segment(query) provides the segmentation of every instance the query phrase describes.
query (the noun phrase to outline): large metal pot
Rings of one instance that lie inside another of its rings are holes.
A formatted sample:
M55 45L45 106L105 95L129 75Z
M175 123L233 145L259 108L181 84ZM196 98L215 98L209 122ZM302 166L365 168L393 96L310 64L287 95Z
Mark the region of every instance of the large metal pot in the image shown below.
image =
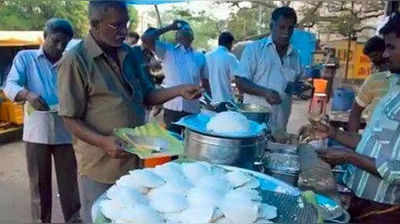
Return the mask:
M249 119L258 123L268 123L270 119L271 113L270 109L264 106L253 104L236 104L238 105L234 106L231 104L227 104L226 107L230 110L236 111L241 113Z
M268 143L267 150L264 157L263 162L265 168L264 172L293 186L297 185L298 176L300 171L300 165L296 145L291 145L275 143Z
M237 138L221 137L203 134L186 128L184 138L185 155L192 159L209 162L214 164L229 165L254 170L254 164L261 156L264 152L265 144L265 136L242 138Z

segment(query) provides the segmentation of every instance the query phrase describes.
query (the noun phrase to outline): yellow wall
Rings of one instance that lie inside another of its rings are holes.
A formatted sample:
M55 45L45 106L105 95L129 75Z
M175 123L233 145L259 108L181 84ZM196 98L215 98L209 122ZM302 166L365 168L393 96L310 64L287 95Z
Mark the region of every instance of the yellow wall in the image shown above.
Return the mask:
M363 52L364 45L363 44L352 41L350 47L350 58L347 79L365 79L371 72L372 65L368 57L369 56L364 55ZM329 48L336 48L336 56L340 61L340 65L344 72L346 65L346 61L348 44L348 40L339 40L337 41L333 41L329 42ZM346 74L343 74L343 78L344 76Z

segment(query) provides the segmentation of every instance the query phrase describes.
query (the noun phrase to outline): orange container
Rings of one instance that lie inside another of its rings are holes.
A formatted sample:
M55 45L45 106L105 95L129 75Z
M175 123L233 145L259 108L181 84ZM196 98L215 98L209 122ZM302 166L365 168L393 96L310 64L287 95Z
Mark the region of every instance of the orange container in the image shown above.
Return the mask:
M10 103L10 107L9 105L8 110L9 122L10 122L17 125L22 125L23 123L24 118L24 114L23 105L21 104L14 103Z
M9 120L8 112L8 108L10 104L9 102L2 102L0 106L0 120L3 121L4 121L8 122Z
M328 80L322 79L314 79L313 82L314 89L314 93L326 93L327 90Z
M167 157L160 157L156 158L146 159L142 162L145 164L143 164L145 168L153 168L159 165L161 165L163 164L171 161L171 157L169 156L165 156Z

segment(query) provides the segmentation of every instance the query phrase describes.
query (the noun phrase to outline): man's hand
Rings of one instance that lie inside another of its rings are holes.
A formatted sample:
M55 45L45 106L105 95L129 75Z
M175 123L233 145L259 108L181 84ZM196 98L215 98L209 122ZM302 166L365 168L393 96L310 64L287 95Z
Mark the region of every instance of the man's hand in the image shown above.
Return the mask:
M178 30L182 28L182 26L186 25L187 23L186 21L180 20L174 20L172 24L170 25L171 29L176 30Z
M192 100L200 98L201 94L201 92L202 88L200 86L190 85L182 85L179 90L179 95L183 97L187 100Z
M102 149L112 158L117 159L128 158L132 156L131 154L125 151L124 150L124 144L121 140L116 137L112 136L108 136L104 138L102 144Z
M325 124L322 122L312 118L313 117L310 117L309 120L316 135L317 136L322 139L335 136L336 130L335 128ZM313 115L309 115L311 116Z
M276 105L281 104L282 101L280 96L278 92L274 90L270 89L269 89L265 91L264 97L268 103L272 105Z
M347 163L349 163L350 159L350 158L355 152L349 149L342 148L340 149L324 149L316 150L316 151L321 159L334 166L335 165L339 165Z
M50 109L48 105L42 97L32 92L28 92L26 96L26 100L30 103L35 110L42 111L49 111Z

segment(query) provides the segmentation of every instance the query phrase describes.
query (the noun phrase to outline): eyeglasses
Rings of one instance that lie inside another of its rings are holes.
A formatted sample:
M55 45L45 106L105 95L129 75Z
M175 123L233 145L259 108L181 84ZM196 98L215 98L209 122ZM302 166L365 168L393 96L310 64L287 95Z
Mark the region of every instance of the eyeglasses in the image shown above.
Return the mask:
M128 23L122 23L120 24L115 25L113 24L107 24L108 26L109 27L116 31L119 31L124 29L128 29Z

